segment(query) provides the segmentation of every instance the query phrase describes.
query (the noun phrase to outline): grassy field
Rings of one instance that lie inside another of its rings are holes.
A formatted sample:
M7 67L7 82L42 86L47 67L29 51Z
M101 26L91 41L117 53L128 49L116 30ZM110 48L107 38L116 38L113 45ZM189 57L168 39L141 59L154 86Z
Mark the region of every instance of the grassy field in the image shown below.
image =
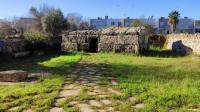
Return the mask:
M24 84L20 84L8 86L0 86L0 112L3 112L16 107L18 108L17 111L21 111L25 109L32 109L33 111L40 112L47 112L54 101L54 99L57 95L60 88L64 81L64 75L66 75L66 72L70 66L71 66L80 60L81 56L81 54L77 54L73 53L72 54L68 54L56 55L40 57L30 57L23 59L17 59L1 60L0 63L0 71L5 70L14 70L12 69L21 70L25 70L32 73L45 72L52 74L51 76L43 77L42 77L35 82L33 83Z
M136 104L141 102L145 104L145 108L139 111L158 111L160 112L173 110L174 111L188 111L192 109L200 110L200 68L199 70L200 64L200 57L198 56L176 57L172 58L160 57L136 56L129 54L123 54L101 53L96 54L84 56L83 60L89 62L96 63L97 65L100 63L106 63L108 67L112 69L113 73L118 79L120 83L119 87L126 95L135 97L137 99L134 103Z
M118 88L128 96L136 99L133 104L141 103L145 103L145 108L137 110L142 112L145 111L152 112L156 111L163 112L172 110L173 111L190 111L187 109L200 109L200 57L192 55L193 56L179 57L156 57L151 55L140 56L136 56L132 54L121 54L107 53L87 54L83 55L79 53L73 53L71 54L66 54L41 57L31 57L23 59L7 60L0 60L0 71L4 70L15 69L25 70L29 72L48 72L54 75L41 78L34 83L11 85L13 86L0 86L0 112L9 109L13 107L19 107L18 111L28 108L38 112L47 112L55 98L64 80L64 76L71 65L77 62L82 58L83 61L94 63L98 66L100 63L103 64L112 70L114 75L118 78L120 85ZM127 108L123 110L129 112L129 105L124 104L117 107L121 108Z

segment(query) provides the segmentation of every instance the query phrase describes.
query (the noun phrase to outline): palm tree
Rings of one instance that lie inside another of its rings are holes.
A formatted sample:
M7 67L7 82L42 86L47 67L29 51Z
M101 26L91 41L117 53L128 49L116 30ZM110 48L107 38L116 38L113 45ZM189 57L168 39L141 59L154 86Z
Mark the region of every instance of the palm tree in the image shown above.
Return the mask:
M179 23L180 13L177 11L171 11L173 12L169 13L168 19L168 23L170 26L171 32L174 33L176 29L177 24Z

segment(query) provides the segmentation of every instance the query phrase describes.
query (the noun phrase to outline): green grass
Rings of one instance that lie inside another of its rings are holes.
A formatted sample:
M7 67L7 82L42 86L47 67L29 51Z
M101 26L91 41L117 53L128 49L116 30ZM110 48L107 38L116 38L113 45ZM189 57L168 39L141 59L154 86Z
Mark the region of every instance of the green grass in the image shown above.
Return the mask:
M21 111L25 109L31 109L36 112L48 112L49 109L54 101L55 97L56 97L61 86L63 84L65 75L67 75L66 72L69 68L70 67L81 59L81 54L77 53L73 53L71 54L67 54L55 55L39 57L32 57L21 59L13 59L1 60L0 65L0 70L26 70L26 71L35 73L42 72L48 72L52 74L51 76L39 78L36 82L32 83L24 84L19 84L7 86L0 86L0 112L5 111L13 107L19 107L17 111Z
M88 62L95 63L98 65L104 63L108 67L112 69L113 73L118 79L120 83L119 89L120 89L125 93L130 96L136 97L141 102L145 104L145 108L139 111L167 111L171 110L178 111L189 111L186 109L193 109L197 108L200 109L200 67L200 56L175 57L171 57L167 58L161 57L136 56L131 54L124 54L102 53L98 53L96 54L92 54L84 56L83 60Z
M144 112L145 111L151 112L158 111L163 112L171 110L179 112L186 111L189 109L200 109L200 57L193 55L184 57L180 57L172 56L167 52L167 57L163 56L161 50L158 55L154 55L155 51L151 54L146 54L142 56L137 56L133 54L125 54L103 53L92 54L84 55L77 53L56 55L40 57L30 57L22 59L14 59L4 60L0 59L0 71L5 70L12 70L14 69L25 70L29 72L48 72L54 75L40 78L34 83L22 84L13 85L9 86L0 86L0 112L8 109L12 107L19 106L19 111L24 109L29 108L37 112L47 112L50 107L54 101L55 98L58 93L58 91L63 83L66 72L72 65L76 63L82 58L83 61L94 63L100 67L102 66L110 68L115 76L117 77L120 85L115 87L125 93L125 97L120 97L115 95L111 95L113 99L123 101L119 104L117 102L114 106L123 112L138 111ZM87 100L91 98L83 92L77 97L71 98L71 100L78 100L83 101ZM141 109L136 109L130 110L131 106L138 103L145 103L145 108ZM77 111L77 109L70 106L70 105L66 103L71 101L67 100L63 106L66 111ZM133 102L126 102L127 96L131 96L136 98L137 100ZM105 75L101 80L102 83L99 83L99 85L107 85L107 80Z

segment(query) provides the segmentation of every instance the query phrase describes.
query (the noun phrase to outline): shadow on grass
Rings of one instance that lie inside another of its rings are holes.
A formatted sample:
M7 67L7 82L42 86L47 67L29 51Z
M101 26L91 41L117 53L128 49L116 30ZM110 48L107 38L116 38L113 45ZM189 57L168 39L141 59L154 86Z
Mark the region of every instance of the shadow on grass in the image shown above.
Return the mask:
M125 86L121 86L121 89L125 91L128 90L132 95L138 94L138 95L142 94L143 99L150 105L152 105L157 108L162 107L176 107L178 108L188 104L192 104L199 103L198 99L199 95L195 91L186 93L184 92L191 90L186 87L187 86L194 89L199 87L199 84L194 85L199 79L199 75L197 71L177 70L172 70L174 66L168 65L164 66L156 65L139 65L128 63L107 63L109 64L102 63L97 64L91 64L91 66L100 66L98 67L104 66L111 69L113 73L119 80ZM21 70L25 70L29 72L36 72L47 71L51 73L56 74L64 75L69 67L73 66L78 61L63 62L58 65L54 66L45 66L38 63L45 62L57 57L64 55L69 56L76 56L76 53L64 53L57 55L53 55L38 57L30 57L19 59L12 59L5 61L0 62L0 70L14 70L12 69ZM171 53L169 51L163 52L165 51L156 51L157 56L166 56L170 57ZM188 79L189 83L188 81L186 86L180 84L184 79ZM155 54L150 55L149 52L147 56L155 56ZM185 91L178 91L182 89ZM189 79L192 79L192 83ZM166 87L168 89L162 89ZM170 103L171 101L176 103ZM86 55L91 55L89 54L83 54ZM54 61L59 61L58 59Z
M109 64L101 63L89 63L91 64L87 64L87 66L96 66L105 68L105 67L112 70L112 74L108 73L109 74L104 74L106 78L113 74L117 77L120 83L119 88L128 95L140 97L141 101L146 103L145 104L151 107L149 107L150 111L156 111L156 109L163 108L161 109L180 108L186 106L188 106L188 103L192 105L200 101L198 101L199 95L194 96L196 95L193 94L198 94L198 91L195 91L199 88L199 84L195 84L199 81L199 76L197 71L183 70L177 70L173 68L175 66L167 65L149 65L118 63L107 63ZM194 90L194 92L190 92L188 91L192 89ZM85 66L84 62L81 66ZM183 83L185 84L181 85L179 85ZM170 102L174 102L175 103L170 103ZM179 91L182 90L184 91Z
M39 73L43 72L45 73L47 72L53 74L57 74L62 75L66 73L67 69L68 68L74 65L74 64L78 62L74 60L69 60L69 62L63 62L59 63L59 59L58 62L59 64L55 66L45 66L40 63L42 63L58 57L61 56L75 56L78 54L76 53L62 53L58 54L53 54L44 56L32 57L19 58L5 57L1 57L0 62L0 71L13 70L22 70L26 71L30 73Z
M128 95L133 96L139 96L144 103L148 106L149 111L155 111L160 108L165 109L167 110L172 108L177 109L191 105L194 106L200 103L198 99L200 96L198 93L197 89L198 89L200 85L198 84L199 80L199 75L198 71L176 70L173 69L173 66L146 65L121 64L113 63L111 64L106 65L107 67L112 69L113 74L116 76L121 85L120 84L119 88ZM170 102L174 102L175 103L170 103Z
M195 80L199 78L199 72L197 71L178 70L173 70L174 66L166 65L167 66L151 65L141 65L123 64L111 64L107 65L107 67L112 69L112 71L117 77L121 77L129 79L128 77L135 77L134 80L139 80L143 79L147 81L152 81L150 80L159 81L157 82L162 81L166 82L169 81L181 81L184 79L193 79Z
M175 53L170 50L147 50L149 51L145 51L140 54L142 56L155 57L183 57L186 55L180 55L182 54Z

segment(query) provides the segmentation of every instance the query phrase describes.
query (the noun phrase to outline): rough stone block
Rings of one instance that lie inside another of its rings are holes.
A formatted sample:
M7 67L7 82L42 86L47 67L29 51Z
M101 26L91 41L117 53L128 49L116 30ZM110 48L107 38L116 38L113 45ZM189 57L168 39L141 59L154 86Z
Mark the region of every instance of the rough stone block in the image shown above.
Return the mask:
M179 41L177 41L172 44L172 50L175 54L176 53L183 55L188 55L192 53L193 52L192 48L189 47L183 44L181 40Z
M13 54L15 58L24 57L29 55L31 53L28 51L24 51L26 52L21 52L15 53Z
M78 46L77 43L62 43L62 50L65 51L65 50L68 51L77 51L78 50Z
M28 74L29 73L21 70L10 70L8 71L4 71L0 72L0 81L3 82L18 82L23 80L27 78Z

